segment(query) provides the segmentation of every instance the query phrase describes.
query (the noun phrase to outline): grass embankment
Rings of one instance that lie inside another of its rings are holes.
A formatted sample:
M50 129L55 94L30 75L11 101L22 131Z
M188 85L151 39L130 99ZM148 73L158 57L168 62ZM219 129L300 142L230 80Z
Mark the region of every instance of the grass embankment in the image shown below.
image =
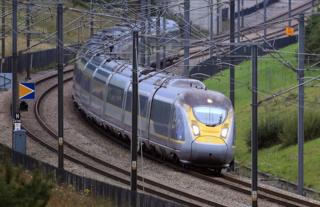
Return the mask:
M35 51L53 48L56 48L56 39L54 33L56 30L56 10L53 4L50 9L45 7L41 9L33 6L32 15L32 20L31 31L36 33L31 36L31 46L36 44L50 36L47 41L40 44L38 46L32 47L31 51ZM90 18L89 14L75 12L67 9L64 13L64 41L65 45L83 42L89 38L90 34L90 28L89 24ZM26 49L25 23L26 19L26 9L20 9L18 13L18 27L19 31L18 38L18 51ZM94 19L94 27L95 31L98 31L109 26L118 23L114 19L95 16ZM9 25L6 29L6 56L11 56L12 47L11 24L12 16L8 15L5 22ZM78 0L68 0L64 1L64 8L75 8L83 10L87 10L89 7L89 3ZM98 12L103 8L93 8ZM11 9L11 5L7 7L9 13ZM0 40L0 48L2 47Z
M86 207L90 206L101 207L110 207L114 206L113 202L98 198L91 197L88 193L79 193L75 191L72 187L55 187L52 191L52 193L48 202L46 206L49 207L58 207L56 206L63 207Z
M236 76L235 81L236 85L235 94L235 104L237 131L236 148L236 160L243 165L250 166L251 162L250 150L247 143L248 138L250 134L251 112L251 61L245 61L236 67ZM291 181L296 183L297 177L297 145L284 145L278 137L270 147L259 150L259 170ZM258 99L261 100L275 93L293 86L297 85L297 78L296 73L286 67L275 59L269 55L259 57L258 64L258 88L259 92ZM270 101L264 103L259 106L259 123L263 119L271 116L274 121L280 120L283 125L287 125L290 120L294 126L285 126L279 134L281 138L290 139L289 135L295 134L295 122L297 110L297 88L292 91ZM305 143L305 160L305 182L306 186L320 190L320 165L318 164L320 155L320 139L315 139ZM318 113L320 109L320 86L319 81L308 84L305 89L305 110L312 114L312 112ZM205 83L209 89L219 91L228 96L229 92L229 71L226 70L219 73L210 79L206 80ZM296 54L298 45L294 44L279 51L285 60L289 62L295 67L297 67L297 59ZM305 76L310 77L318 76L320 71L306 71ZM305 117L305 125L311 124L307 117Z

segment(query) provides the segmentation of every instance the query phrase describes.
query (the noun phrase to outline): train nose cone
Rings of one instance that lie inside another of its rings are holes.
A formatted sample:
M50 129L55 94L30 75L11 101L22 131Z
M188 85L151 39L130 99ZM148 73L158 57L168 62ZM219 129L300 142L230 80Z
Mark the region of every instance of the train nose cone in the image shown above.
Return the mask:
M223 142L217 144L209 143L202 143L195 141L192 144L192 162L196 164L197 165L205 167L222 167L229 163L227 161L228 146Z

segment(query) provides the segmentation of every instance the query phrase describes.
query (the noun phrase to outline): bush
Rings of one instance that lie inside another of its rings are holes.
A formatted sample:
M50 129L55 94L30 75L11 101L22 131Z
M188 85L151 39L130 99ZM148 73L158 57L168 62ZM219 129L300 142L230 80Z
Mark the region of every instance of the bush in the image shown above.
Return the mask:
M264 116L263 116L259 119L258 126L258 148L260 149L269 147L279 143L280 141L279 137L281 133L282 129L282 121L276 117L269 114ZM251 131L250 129L247 133L247 144L251 149Z
M305 141L311 140L320 137L320 111L305 110L304 119L304 135ZM291 145L298 143L297 142L297 113L294 113L296 114L290 116L288 115L285 120L283 124L283 129L281 134L280 135L281 144L285 147Z
M38 171L33 172L31 175L27 173L20 168L13 167L6 162L0 164L0 206L31 207L45 207L50 197L51 190L53 186L50 181L46 178Z
M320 30L320 16L318 15L313 15L308 19L306 29L306 50L308 53L312 53L319 54L320 52L320 34L319 36ZM318 56L308 55L306 57L306 61L308 61L308 59L312 60L309 62L313 63L318 62L320 59Z
M297 142L297 115L297 112L288 113L282 116L269 114L261 117L258 124L258 148L260 149L270 147L277 144L281 144L284 148L285 147L296 144ZM311 140L320 137L320 111L305 110L304 119L304 133L305 141ZM252 131L248 130L246 143L249 148L251 148L251 132Z

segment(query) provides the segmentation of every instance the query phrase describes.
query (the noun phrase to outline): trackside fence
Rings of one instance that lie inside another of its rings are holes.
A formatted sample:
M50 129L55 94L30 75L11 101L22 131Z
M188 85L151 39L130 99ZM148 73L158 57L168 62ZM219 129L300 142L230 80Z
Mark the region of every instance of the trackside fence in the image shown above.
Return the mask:
M39 69L47 67L52 64L56 63L57 52L56 48L52 48L54 49L50 49L32 52L27 53L23 53L23 54L19 53L18 58L18 72L20 73L24 71L28 68L28 66L33 69ZM68 46L68 49L65 49L65 55L64 59L66 63L75 57L75 52L73 51L79 47L78 43L77 45ZM10 56L5 58L3 65L3 72L11 72L12 64L12 57Z
M140 192L134 194L128 189L123 188L99 181L81 176L70 172L65 170L60 170L56 167L47 163L37 160L27 155L22 154L14 151L10 148L1 144L0 145L0 158L5 160L4 156L8 159L12 160L14 165L21 166L25 169L32 171L33 170L40 170L43 174L49 175L53 182L60 183L59 180L64 180L63 184L68 186L72 186L75 191L79 192L90 193L90 195L100 198L106 199L106 203L111 202L112 206L119 207L135 206L142 207L181 207L182 205L158 198L154 196L145 194ZM136 205L131 205L131 200L132 196L136 198Z

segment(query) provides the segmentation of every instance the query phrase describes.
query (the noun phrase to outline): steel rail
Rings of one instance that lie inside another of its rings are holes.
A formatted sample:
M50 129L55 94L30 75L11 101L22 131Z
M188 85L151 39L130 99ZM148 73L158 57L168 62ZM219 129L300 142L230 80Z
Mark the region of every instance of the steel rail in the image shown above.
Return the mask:
M184 205L193 206L202 206L203 204L215 206L219 206L224 207L225 205L190 194L171 187L140 176L139 175L138 179L149 185L160 189L160 191L153 188L149 187L139 184L138 187L141 191L143 189L145 192L153 194L166 199L171 200ZM105 167L110 168L126 176L126 179L120 177L112 174L93 166L70 155L65 151L65 158L70 161L77 164L81 165L92 171L119 182L126 185L130 185L129 176L130 176L130 172L97 158L69 143L65 141L65 146L70 149L84 156ZM46 94L53 90L58 86L55 84L50 87L43 93L39 97L36 101L34 108L34 112L37 120L41 126L43 128L48 132L51 137L57 139L57 135L42 119L40 115L39 110L40 104ZM51 151L57 154L57 147L47 143L44 139L36 135L23 125L26 130L28 135L34 140ZM56 77L56 75L52 75L47 77L36 82L37 85L51 79ZM184 198L184 199L161 192L164 190L172 194L174 194ZM63 80L66 82L71 81L72 77ZM70 69L67 73L73 72Z

